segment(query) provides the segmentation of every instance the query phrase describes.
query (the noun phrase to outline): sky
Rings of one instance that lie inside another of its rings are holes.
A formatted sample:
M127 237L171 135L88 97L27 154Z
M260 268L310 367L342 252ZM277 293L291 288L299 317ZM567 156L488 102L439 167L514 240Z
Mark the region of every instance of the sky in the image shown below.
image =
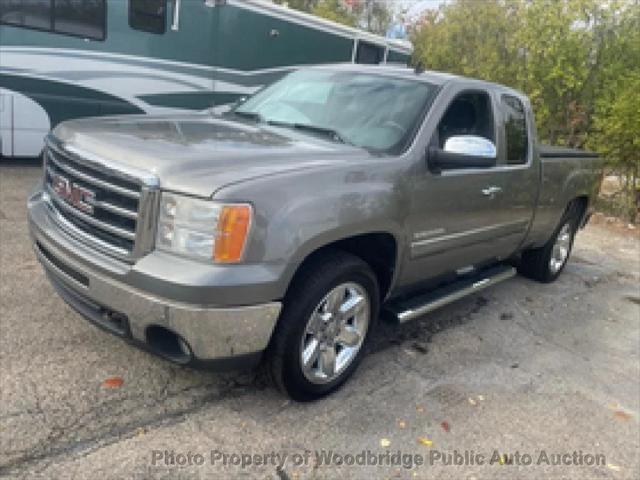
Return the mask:
M406 12L405 17L410 22L420 17L423 12L428 9L437 9L442 4L446 3L449 0L386 0L387 4L394 6L396 11L401 12Z

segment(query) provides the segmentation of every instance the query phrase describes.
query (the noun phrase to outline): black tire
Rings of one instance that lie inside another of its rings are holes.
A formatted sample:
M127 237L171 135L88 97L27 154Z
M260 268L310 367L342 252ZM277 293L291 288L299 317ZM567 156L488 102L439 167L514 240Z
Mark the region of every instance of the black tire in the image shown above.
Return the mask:
M302 267L295 277L284 301L283 309L266 355L266 367L274 383L281 391L297 401L311 401L329 394L337 389L351 376L366 353L371 335L375 328L378 317L380 300L378 283L375 274L365 262L356 256L340 251L332 251L318 257ZM364 288L369 298L370 314L368 327L360 348L351 362L332 382L321 384L313 383L307 379L303 372L301 357L301 344L307 323L313 312L332 289L346 282L353 282Z
M576 232L577 232L582 212L582 206L578 203L574 202L568 208L548 242L542 248L528 250L524 251L518 266L519 273L529 278L545 283L549 283L555 281L563 271L567 263L571 253ZM570 241L567 256L564 262L558 270L554 271L551 267L551 262L554 246L563 229L568 224L570 231Z

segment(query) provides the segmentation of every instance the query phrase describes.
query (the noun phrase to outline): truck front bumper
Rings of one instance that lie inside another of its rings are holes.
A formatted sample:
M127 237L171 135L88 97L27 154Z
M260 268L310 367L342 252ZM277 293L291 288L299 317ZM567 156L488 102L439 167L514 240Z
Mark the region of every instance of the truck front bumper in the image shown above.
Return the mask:
M57 228L46 201L37 191L29 200L28 211L30 230L35 252L53 286L69 305L94 324L137 345L177 363L221 369L235 369L253 366L258 363L270 339L281 309L281 302L271 302L245 306L219 307L203 304L194 304L163 298L126 283L127 267L122 266L122 281L110 274L103 273L109 261L97 252L87 251L87 247L73 239ZM87 262L85 258L95 258L94 264Z

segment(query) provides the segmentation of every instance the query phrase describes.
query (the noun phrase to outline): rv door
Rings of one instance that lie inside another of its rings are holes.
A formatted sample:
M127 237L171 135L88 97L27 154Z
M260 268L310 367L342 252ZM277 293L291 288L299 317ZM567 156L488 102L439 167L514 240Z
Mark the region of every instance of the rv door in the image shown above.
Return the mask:
M49 118L45 110L34 100L20 93L0 88L0 156L11 157L35 157L39 155L43 147L43 138L51 127Z

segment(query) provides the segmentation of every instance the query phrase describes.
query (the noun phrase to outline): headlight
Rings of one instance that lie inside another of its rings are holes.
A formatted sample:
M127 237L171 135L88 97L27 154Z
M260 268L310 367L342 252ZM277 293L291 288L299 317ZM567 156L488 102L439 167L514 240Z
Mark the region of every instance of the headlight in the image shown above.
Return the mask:
M170 193L162 193L156 241L156 248L192 257L209 259L219 263L234 263L241 260L244 250L251 222L252 212L251 206L247 204L227 204L193 198Z

